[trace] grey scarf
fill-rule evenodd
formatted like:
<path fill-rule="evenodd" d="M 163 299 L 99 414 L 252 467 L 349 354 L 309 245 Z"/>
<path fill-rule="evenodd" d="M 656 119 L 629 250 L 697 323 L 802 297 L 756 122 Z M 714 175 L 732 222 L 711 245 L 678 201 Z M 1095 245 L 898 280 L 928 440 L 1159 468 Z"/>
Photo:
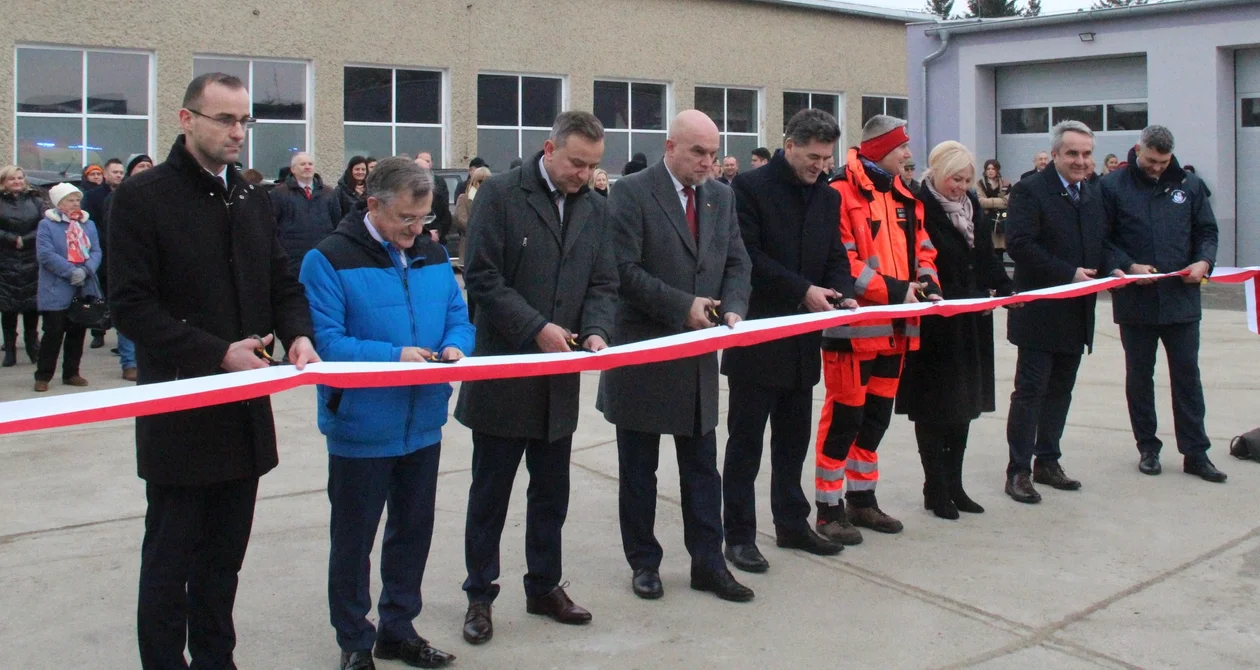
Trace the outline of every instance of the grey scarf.
<path fill-rule="evenodd" d="M 962 233 L 970 247 L 974 247 L 974 225 L 973 218 L 974 212 L 971 200 L 965 193 L 960 201 L 949 200 L 935 189 L 932 178 L 923 179 L 930 191 L 940 204 L 957 230 Z"/>

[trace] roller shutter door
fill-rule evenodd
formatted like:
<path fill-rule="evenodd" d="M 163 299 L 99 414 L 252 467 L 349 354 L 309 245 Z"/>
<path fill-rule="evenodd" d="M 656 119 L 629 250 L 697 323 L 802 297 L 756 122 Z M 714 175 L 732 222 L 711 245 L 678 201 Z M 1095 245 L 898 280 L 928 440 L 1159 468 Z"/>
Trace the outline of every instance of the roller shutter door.
<path fill-rule="evenodd" d="M 1237 135 L 1236 164 L 1237 264 L 1242 265 L 1260 265 L 1260 48 L 1236 51 L 1235 69 L 1236 73 L 1236 129 Z M 1218 259 L 1223 264 L 1228 264 L 1231 259 Z"/>

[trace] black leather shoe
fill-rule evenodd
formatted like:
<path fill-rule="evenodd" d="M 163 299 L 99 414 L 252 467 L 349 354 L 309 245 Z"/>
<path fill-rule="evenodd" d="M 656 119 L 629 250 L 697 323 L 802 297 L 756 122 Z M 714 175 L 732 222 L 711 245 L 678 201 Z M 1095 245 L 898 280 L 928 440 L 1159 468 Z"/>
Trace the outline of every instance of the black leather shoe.
<path fill-rule="evenodd" d="M 545 615 L 560 623 L 575 625 L 580 625 L 588 623 L 593 619 L 590 612 L 574 603 L 567 595 L 563 586 L 558 586 L 545 596 L 527 598 L 526 607 L 528 613 Z"/>
<path fill-rule="evenodd" d="M 476 645 L 482 644 L 491 640 L 493 636 L 492 609 L 491 603 L 484 601 L 470 601 L 466 614 L 463 630 L 463 637 L 468 643 Z"/>
<path fill-rule="evenodd" d="M 94 335 L 91 340 L 90 345 L 89 345 L 91 349 L 98 349 L 104 347 L 104 339 L 103 335 Z"/>
<path fill-rule="evenodd" d="M 806 528 L 802 531 L 793 532 L 780 530 L 776 532 L 776 545 L 781 548 L 801 550 L 815 555 L 828 556 L 839 554 L 843 549 L 843 544 L 831 540 L 821 536 L 811 529 Z"/>
<path fill-rule="evenodd" d="M 634 571 L 632 582 L 632 588 L 635 595 L 644 599 L 652 600 L 661 598 L 664 594 L 663 586 L 658 571 L 652 568 L 640 568 Z"/>
<path fill-rule="evenodd" d="M 1227 475 L 1215 467 L 1208 457 L 1204 455 L 1205 456 L 1189 457 L 1185 459 L 1183 469 L 1185 473 L 1198 476 L 1206 481 L 1217 483 L 1222 483 L 1226 481 Z"/>
<path fill-rule="evenodd" d="M 340 660 L 339 670 L 376 670 L 370 651 L 357 651 L 355 652 L 342 652 Z"/>
<path fill-rule="evenodd" d="M 1147 475 L 1159 475 L 1162 471 L 1158 452 L 1142 452 L 1138 466 L 1140 472 Z"/>
<path fill-rule="evenodd" d="M 420 638 L 415 638 L 399 642 L 389 642 L 378 640 L 374 649 L 374 657 L 384 660 L 400 660 L 410 666 L 421 668 L 440 668 L 448 665 L 455 660 L 455 656 L 432 647 L 427 640 Z"/>
<path fill-rule="evenodd" d="M 729 570 L 724 567 L 718 570 L 701 572 L 693 568 L 691 575 L 691 588 L 698 591 L 706 591 L 711 592 L 721 599 L 734 602 L 744 602 L 751 601 L 754 597 L 753 591 L 737 582 Z"/>
<path fill-rule="evenodd" d="M 1047 485 L 1060 490 L 1071 491 L 1080 490 L 1082 483 L 1067 476 L 1058 461 L 1050 461 L 1043 463 L 1039 462 L 1034 464 L 1033 481 L 1039 484 Z"/>
<path fill-rule="evenodd" d="M 754 543 L 737 545 L 727 545 L 724 551 L 725 558 L 742 571 L 754 573 L 764 573 L 769 569 L 769 564 Z"/>
<path fill-rule="evenodd" d="M 1033 485 L 1029 474 L 1016 474 L 1008 478 L 1005 488 L 1005 493 L 1018 502 L 1029 504 L 1035 504 L 1041 502 L 1041 496 L 1035 489 Z"/>

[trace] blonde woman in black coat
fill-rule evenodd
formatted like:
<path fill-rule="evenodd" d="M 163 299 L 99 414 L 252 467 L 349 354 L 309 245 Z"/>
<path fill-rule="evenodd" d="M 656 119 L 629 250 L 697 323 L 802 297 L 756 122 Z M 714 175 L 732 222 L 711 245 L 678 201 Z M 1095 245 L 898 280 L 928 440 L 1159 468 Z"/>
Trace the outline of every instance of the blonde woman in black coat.
<path fill-rule="evenodd" d="M 971 420 L 995 409 L 993 319 L 990 313 L 972 313 L 948 317 L 928 316 L 922 318 L 919 350 L 908 353 L 896 401 L 896 413 L 905 414 L 913 421 L 925 475 L 924 505 L 941 518 L 958 519 L 959 512 L 982 513 L 983 508 L 969 498 L 962 486 L 962 466 Z M 925 227 L 937 252 L 936 265 L 945 299 L 959 299 L 1011 294 L 1012 284 L 992 249 L 992 221 L 987 217 L 973 188 L 977 172 L 971 152 L 959 142 L 947 141 L 936 146 L 929 156 L 929 168 L 916 196 L 924 203 Z"/>

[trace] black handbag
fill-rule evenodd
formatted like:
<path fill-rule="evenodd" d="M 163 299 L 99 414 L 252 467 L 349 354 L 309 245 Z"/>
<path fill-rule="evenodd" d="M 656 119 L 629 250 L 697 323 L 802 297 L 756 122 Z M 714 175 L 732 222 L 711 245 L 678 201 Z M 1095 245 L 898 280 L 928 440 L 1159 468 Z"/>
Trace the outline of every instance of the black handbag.
<path fill-rule="evenodd" d="M 1234 457 L 1245 460 L 1254 460 L 1260 462 L 1260 427 L 1234 438 L 1231 442 L 1230 447 L 1230 452 Z"/>
<path fill-rule="evenodd" d="M 68 312 L 67 318 L 72 323 L 89 328 L 103 327 L 109 322 L 110 316 L 107 302 L 98 295 L 88 295 L 83 292 L 83 287 L 79 287 L 79 294 L 72 299 Z M 94 272 L 84 268 L 97 289 L 98 294 L 102 293 L 99 282 Z"/>
<path fill-rule="evenodd" d="M 1005 228 L 1007 217 L 1007 212 L 1004 210 L 1000 210 L 994 213 L 993 221 L 994 232 L 998 235 L 1005 235 Z"/>

